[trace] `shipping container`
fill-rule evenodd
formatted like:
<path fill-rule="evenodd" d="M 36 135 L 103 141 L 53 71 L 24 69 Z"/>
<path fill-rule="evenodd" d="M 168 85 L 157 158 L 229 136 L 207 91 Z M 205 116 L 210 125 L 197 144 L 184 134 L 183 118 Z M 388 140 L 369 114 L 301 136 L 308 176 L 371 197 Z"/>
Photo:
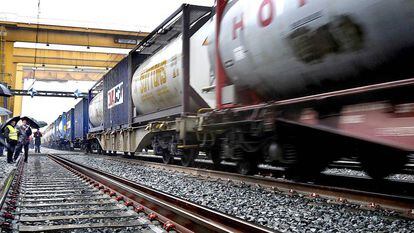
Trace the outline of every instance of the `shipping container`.
<path fill-rule="evenodd" d="M 74 112 L 74 140 L 84 140 L 88 131 L 88 121 L 89 117 L 88 110 L 88 99 L 84 98 L 75 105 Z"/>
<path fill-rule="evenodd" d="M 53 137 L 53 141 L 55 141 L 59 139 L 59 127 L 61 120 L 62 116 L 60 114 L 59 117 L 55 120 L 54 124 Z"/>
<path fill-rule="evenodd" d="M 104 129 L 115 129 L 120 128 L 127 127 L 130 122 L 131 97 L 130 96 L 131 91 L 130 86 L 131 81 L 128 73 L 128 58 L 124 58 L 103 77 L 103 97 Z"/>
<path fill-rule="evenodd" d="M 48 147 L 52 147 L 53 140 L 54 126 L 55 122 L 52 122 L 51 124 L 46 127 L 47 128 L 42 131 L 43 137 L 41 139 L 43 147 L 44 146 Z"/>
<path fill-rule="evenodd" d="M 73 142 L 74 138 L 74 125 L 73 125 L 75 121 L 74 120 L 74 110 L 73 108 L 66 112 L 66 119 L 65 134 L 64 139 L 70 143 Z"/>
<path fill-rule="evenodd" d="M 67 122 L 66 114 L 64 111 L 61 116 L 61 117 L 58 127 L 58 135 L 59 139 L 63 140 L 65 136 L 66 126 L 66 120 Z"/>
<path fill-rule="evenodd" d="M 167 119 L 197 111 L 198 109 L 214 107 L 214 94 L 202 92 L 202 88 L 210 85 L 210 77 L 209 62 L 207 54 L 207 46 L 202 46 L 209 34 L 209 23 L 211 9 L 207 7 L 184 4 L 171 15 L 128 53 L 131 60 L 130 70 L 132 83 L 133 115 L 131 122 L 135 125 L 142 125 L 155 120 Z"/>

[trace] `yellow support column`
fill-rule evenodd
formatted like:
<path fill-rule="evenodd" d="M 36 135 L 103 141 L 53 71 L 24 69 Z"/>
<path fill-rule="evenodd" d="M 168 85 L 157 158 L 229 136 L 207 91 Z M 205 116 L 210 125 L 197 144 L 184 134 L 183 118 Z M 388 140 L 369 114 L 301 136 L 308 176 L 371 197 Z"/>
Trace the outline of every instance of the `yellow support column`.
<path fill-rule="evenodd" d="M 13 88 L 15 89 L 19 89 L 19 90 L 23 89 L 23 66 L 19 65 L 16 65 L 16 76 L 14 86 Z M 13 109 L 13 116 L 16 116 L 21 115 L 22 107 L 22 96 L 14 96 L 13 98 L 14 102 Z"/>
<path fill-rule="evenodd" d="M 14 42 L 5 42 L 4 45 L 4 62 L 3 60 L 5 66 L 4 67 L 4 80 L 1 80 L 6 83 L 13 88 L 14 88 L 15 84 L 16 72 L 16 65 L 13 60 L 13 58 Z M 13 98 L 8 99 L 8 108 L 12 110 L 13 108 Z"/>

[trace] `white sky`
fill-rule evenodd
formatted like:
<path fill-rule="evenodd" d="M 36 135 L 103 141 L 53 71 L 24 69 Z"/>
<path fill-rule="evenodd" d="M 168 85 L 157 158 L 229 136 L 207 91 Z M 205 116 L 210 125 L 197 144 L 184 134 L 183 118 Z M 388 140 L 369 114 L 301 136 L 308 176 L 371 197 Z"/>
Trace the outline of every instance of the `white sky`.
<path fill-rule="evenodd" d="M 151 31 L 184 3 L 199 5 L 210 6 L 214 5 L 214 0 L 117 0 L 115 1 L 103 0 L 40 0 L 40 18 L 39 23 L 59 25 L 114 29 L 137 31 Z M 22 107 L 22 115 L 32 116 L 39 120 L 43 120 L 49 123 L 56 119 L 61 113 L 68 110 L 73 107 L 79 100 L 67 98 L 33 97 L 35 98 L 24 97 Z M 37 16 L 38 12 L 37 7 L 38 0 L 0 0 L 0 20 L 37 23 Z M 34 84 L 34 89 L 42 90 L 73 91 L 77 89 L 85 91 L 94 84 L 92 82 L 78 82 L 74 81 L 64 82 L 43 82 L 39 81 Z M 29 87 L 32 81 L 26 80 L 24 84 L 25 89 Z M 21 43 L 18 47 L 32 46 Z M 42 48 L 43 44 L 36 47 Z"/>
<path fill-rule="evenodd" d="M 160 23 L 182 4 L 187 3 L 198 5 L 211 6 L 214 4 L 214 0 L 114 0 L 41 0 L 40 5 L 40 13 L 41 23 L 46 22 L 53 24 L 59 24 L 68 25 L 130 30 L 135 31 L 147 31 L 152 29 Z M 0 0 L 0 20 L 37 22 L 37 0 Z"/>
<path fill-rule="evenodd" d="M 58 116 L 64 112 L 66 112 L 75 106 L 81 99 L 68 98 L 50 97 L 34 97 L 24 96 L 22 103 L 22 116 L 31 116 L 38 120 L 42 120 L 49 124 L 55 120 Z M 54 81 L 36 81 L 33 85 L 33 79 L 24 79 L 24 90 L 32 87 L 36 90 L 46 90 L 63 91 L 67 91 L 71 92 L 77 89 L 81 92 L 87 92 L 89 88 L 93 86 L 94 82 L 92 81 L 60 81 L 62 82 Z"/>

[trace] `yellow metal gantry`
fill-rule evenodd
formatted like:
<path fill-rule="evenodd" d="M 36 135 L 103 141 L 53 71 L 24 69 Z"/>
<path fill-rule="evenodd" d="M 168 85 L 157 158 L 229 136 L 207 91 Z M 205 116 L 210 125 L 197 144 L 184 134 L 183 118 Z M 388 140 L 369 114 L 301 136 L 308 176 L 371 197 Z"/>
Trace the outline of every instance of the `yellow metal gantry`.
<path fill-rule="evenodd" d="M 0 21 L 0 25 L 5 26 L 7 33 L 7 41 L 12 42 L 23 42 L 42 43 L 87 46 L 117 48 L 133 48 L 135 44 L 128 44 L 116 43 L 120 39 L 127 40 L 125 39 L 139 40 L 145 37 L 149 33 L 143 32 L 139 32 L 116 30 L 77 27 L 52 25 L 36 24 Z"/>
<path fill-rule="evenodd" d="M 112 67 L 126 56 L 123 54 L 105 53 L 89 52 L 69 51 L 59 50 L 39 49 L 25 48 L 13 48 L 13 59 L 15 63 L 30 63 L 34 64 L 35 58 L 36 56 L 36 64 L 49 65 L 61 65 L 72 66 L 105 67 Z"/>
<path fill-rule="evenodd" d="M 118 48 L 131 49 L 143 38 L 149 33 L 143 32 L 137 32 L 116 30 L 65 26 L 23 23 L 0 21 L 0 81 L 6 83 L 14 89 L 21 89 L 23 84 L 22 82 L 27 72 L 25 73 L 25 64 L 34 64 L 48 67 L 54 65 L 80 67 L 111 68 L 126 55 L 120 54 L 89 52 L 69 51 L 42 49 L 20 48 L 13 47 L 15 42 L 23 42 L 66 45 L 71 45 L 91 47 L 97 47 Z M 11 97 L 8 103 L 8 108 L 12 110 L 14 115 L 19 115 L 21 112 L 21 97 Z M 46 80 L 48 75 L 44 72 L 37 72 Z M 56 74 L 57 78 L 67 76 Z M 0 97 L 0 105 L 3 105 L 3 99 Z M 74 74 L 78 79 L 81 76 Z"/>

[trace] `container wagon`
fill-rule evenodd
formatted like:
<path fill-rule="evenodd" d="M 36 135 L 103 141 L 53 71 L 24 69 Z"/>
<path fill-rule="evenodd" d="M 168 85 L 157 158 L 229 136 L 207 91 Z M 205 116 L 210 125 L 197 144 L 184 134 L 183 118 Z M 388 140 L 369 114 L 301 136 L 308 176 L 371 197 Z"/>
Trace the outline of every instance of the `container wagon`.
<path fill-rule="evenodd" d="M 87 139 L 87 135 L 89 128 L 89 118 L 88 109 L 89 105 L 88 98 L 83 98 L 75 105 L 74 112 L 74 120 L 73 127 L 74 129 L 72 142 L 73 146 L 74 149 L 78 149 L 85 150 L 85 151 L 89 148 Z"/>

